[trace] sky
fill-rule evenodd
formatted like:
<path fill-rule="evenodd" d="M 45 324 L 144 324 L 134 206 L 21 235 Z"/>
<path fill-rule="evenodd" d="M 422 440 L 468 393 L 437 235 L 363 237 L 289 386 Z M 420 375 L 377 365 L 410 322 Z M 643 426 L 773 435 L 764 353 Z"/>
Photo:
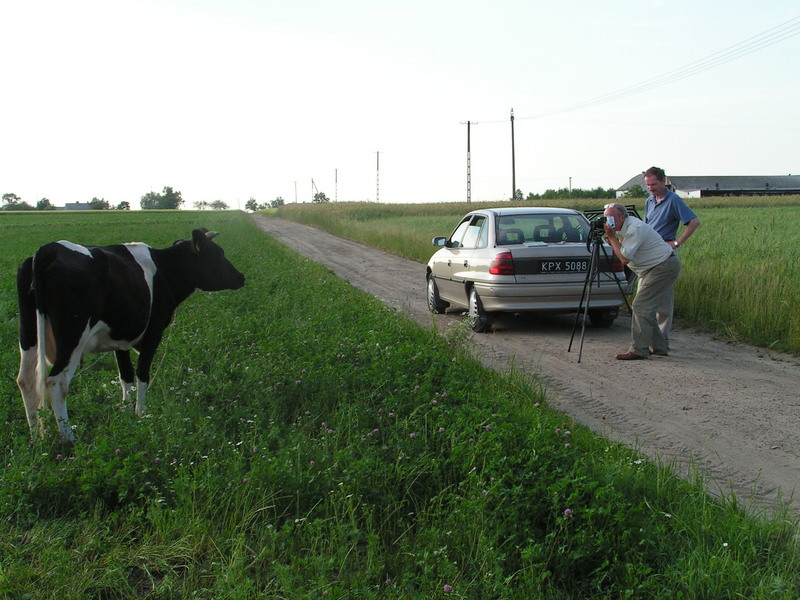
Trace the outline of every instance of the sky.
<path fill-rule="evenodd" d="M 800 173 L 800 76 L 800 7 L 796 0 L 605 0 L 402 0 L 28 0 L 0 4 L 4 51 L 0 63 L 0 193 L 13 193 L 31 205 L 46 197 L 56 206 L 100 198 L 115 206 L 125 200 L 137 209 L 142 195 L 169 186 L 181 192 L 186 207 L 217 200 L 242 209 L 247 201 L 310 202 L 317 191 L 331 200 L 400 203 L 467 201 L 468 147 L 471 201 L 500 201 L 510 197 L 515 186 L 524 195 L 562 188 L 615 188 L 654 164 L 674 175 L 783 175 Z"/>

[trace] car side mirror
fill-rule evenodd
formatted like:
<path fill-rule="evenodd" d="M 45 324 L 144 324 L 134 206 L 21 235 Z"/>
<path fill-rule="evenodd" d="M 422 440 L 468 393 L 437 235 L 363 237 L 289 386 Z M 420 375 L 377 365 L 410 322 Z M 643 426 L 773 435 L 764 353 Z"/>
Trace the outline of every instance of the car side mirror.
<path fill-rule="evenodd" d="M 432 245 L 438 247 L 445 247 L 448 245 L 447 242 L 447 238 L 442 236 L 436 236 L 438 237 L 434 237 L 432 241 Z"/>

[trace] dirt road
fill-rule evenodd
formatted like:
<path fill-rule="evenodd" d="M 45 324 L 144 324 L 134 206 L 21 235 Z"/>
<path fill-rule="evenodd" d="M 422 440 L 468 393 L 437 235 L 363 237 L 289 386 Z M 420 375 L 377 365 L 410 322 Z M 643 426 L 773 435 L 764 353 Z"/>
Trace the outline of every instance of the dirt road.
<path fill-rule="evenodd" d="M 680 471 L 693 464 L 708 478 L 710 492 L 728 494 L 733 491 L 742 502 L 755 509 L 774 506 L 781 499 L 800 513 L 800 498 L 791 495 L 800 482 L 800 361 L 792 357 L 750 347 L 717 341 L 708 335 L 681 328 L 679 321 L 672 335 L 670 356 L 635 362 L 614 360 L 615 354 L 628 348 L 630 319 L 622 314 L 609 330 L 596 330 L 587 326 L 579 364 L 580 328 L 568 353 L 574 318 L 505 317 L 499 320 L 494 334 L 472 334 L 486 365 L 503 370 L 513 362 L 516 368 L 543 378 L 551 406 L 596 431 L 667 461 L 674 459 Z M 459 314 L 431 315 L 427 310 L 424 266 L 331 235 L 310 226 L 255 215 L 258 227 L 298 252 L 332 269 L 338 276 L 396 308 L 418 322 L 444 328 L 458 325 L 463 319 Z"/>

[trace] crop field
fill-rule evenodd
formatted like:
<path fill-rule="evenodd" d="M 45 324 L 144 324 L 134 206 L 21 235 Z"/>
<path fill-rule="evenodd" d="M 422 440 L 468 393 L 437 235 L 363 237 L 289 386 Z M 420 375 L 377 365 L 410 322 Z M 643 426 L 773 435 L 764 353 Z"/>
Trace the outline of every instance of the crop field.
<path fill-rule="evenodd" d="M 796 517 L 787 513 L 752 513 L 732 498 L 711 498 L 699 476 L 687 482 L 636 452 L 602 438 L 547 407 L 540 383 L 518 372 L 502 375 L 483 368 L 467 351 L 467 327 L 444 336 L 414 323 L 260 232 L 245 214 L 237 212 L 96 212 L 0 214 L 0 362 L 4 376 L 0 380 L 0 597 L 12 599 L 409 599 L 426 598 L 503 599 L 796 598 L 800 592 L 800 555 Z M 138 420 L 122 402 L 112 355 L 89 355 L 71 385 L 67 403 L 77 442 L 67 447 L 57 442 L 53 415 L 44 415 L 49 431 L 43 439 L 30 437 L 15 379 L 18 363 L 15 269 L 44 242 L 61 239 L 94 245 L 139 240 L 163 248 L 200 225 L 221 232 L 217 241 L 248 281 L 242 290 L 195 294 L 180 307 L 155 359 L 146 417 Z"/>
<path fill-rule="evenodd" d="M 800 222 L 800 196 L 760 198 L 751 197 L 700 199 L 688 201 L 703 224 L 680 251 L 682 272 L 676 285 L 676 316 L 681 322 L 715 334 L 723 338 L 786 352 L 800 356 L 800 312 L 794 308 L 800 305 L 800 248 L 796 223 Z M 322 205 L 300 204 L 288 205 L 265 213 L 321 227 L 337 235 L 356 240 L 425 264 L 432 254 L 431 238 L 436 235 L 449 235 L 459 219 L 470 211 L 490 204 L 475 204 L 381 205 L 373 203 L 340 203 Z M 555 205 L 581 210 L 601 208 L 608 200 L 582 200 Z M 643 217 L 643 200 L 635 204 Z"/>

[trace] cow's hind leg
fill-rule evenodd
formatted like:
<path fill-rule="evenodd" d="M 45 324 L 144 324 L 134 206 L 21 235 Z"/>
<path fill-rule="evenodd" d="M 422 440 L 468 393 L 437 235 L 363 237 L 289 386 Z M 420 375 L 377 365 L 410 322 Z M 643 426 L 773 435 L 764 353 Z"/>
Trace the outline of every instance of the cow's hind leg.
<path fill-rule="evenodd" d="M 44 400 L 38 387 L 37 366 L 38 357 L 37 346 L 32 346 L 25 350 L 20 345 L 20 370 L 16 381 L 21 393 L 25 407 L 27 421 L 32 434 L 38 430 L 39 434 L 43 436 L 43 427 L 40 415 L 40 411 L 44 408 Z"/>
<path fill-rule="evenodd" d="M 20 366 L 18 376 L 16 381 L 21 393 L 25 407 L 27 421 L 33 435 L 36 430 L 43 433 L 40 411 L 44 406 L 43 390 L 39 390 L 39 381 L 37 369 L 38 356 L 37 333 L 37 319 L 34 296 L 32 286 L 32 258 L 24 261 L 18 269 L 17 278 L 18 303 L 19 307 L 19 332 Z"/>
<path fill-rule="evenodd" d="M 75 441 L 73 432 L 69 421 L 66 403 L 66 398 L 69 382 L 75 369 L 71 369 L 71 373 L 63 372 L 55 376 L 49 376 L 47 379 L 47 388 L 50 399 L 51 406 L 63 441 L 71 443 Z"/>
<path fill-rule="evenodd" d="M 63 343 L 56 350 L 56 357 L 49 375 L 46 380 L 46 393 L 49 398 L 63 441 L 68 442 L 74 442 L 74 435 L 69 422 L 66 400 L 69 384 L 80 365 L 84 347 L 93 334 L 88 320 L 82 332 L 78 335 L 79 329 L 71 326 L 69 331 L 64 331 L 62 337 Z M 72 349 L 69 353 L 64 349 Z"/>

